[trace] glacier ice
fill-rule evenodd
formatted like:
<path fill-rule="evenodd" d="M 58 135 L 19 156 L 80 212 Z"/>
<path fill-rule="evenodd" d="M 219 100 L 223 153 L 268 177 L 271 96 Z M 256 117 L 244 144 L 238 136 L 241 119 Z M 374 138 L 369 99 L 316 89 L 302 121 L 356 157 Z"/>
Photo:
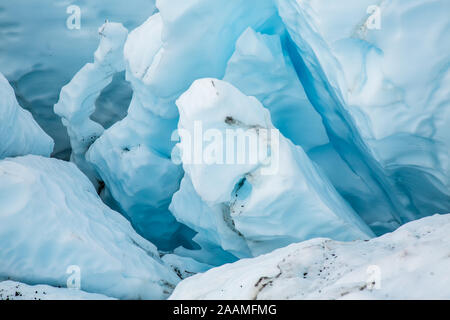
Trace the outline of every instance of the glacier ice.
<path fill-rule="evenodd" d="M 18 103 L 13 89 L 5 77 L 0 73 L 0 153 L 0 159 L 12 156 L 19 156 L 29 154 L 34 154 L 38 155 L 49 156 L 53 149 L 54 145 L 53 141 L 39 126 L 28 111 L 23 109 Z"/>
<path fill-rule="evenodd" d="M 181 167 L 174 165 L 170 158 L 174 142 L 170 140 L 177 125 L 178 115 L 175 101 L 189 86 L 196 78 L 203 76 L 223 76 L 235 42 L 246 28 L 251 27 L 257 30 L 271 30 L 279 20 L 272 1 L 241 0 L 231 2 L 222 0 L 213 2 L 201 0 L 190 2 L 157 0 L 158 13 L 152 16 L 142 25 L 131 32 L 125 45 L 124 53 L 127 80 L 132 84 L 133 95 L 127 117 L 110 128 L 92 145 L 87 155 L 88 162 L 92 163 L 114 198 L 140 234 L 149 239 L 163 249 L 172 249 L 180 245 L 189 246 L 193 232 L 177 222 L 168 210 L 172 196 L 179 188 L 183 172 Z M 225 22 L 234 28 L 221 28 Z M 178 30 L 190 30 L 181 34 Z M 198 12 L 208 13 L 199 16 Z M 215 10 L 220 6 L 224 10 Z"/>
<path fill-rule="evenodd" d="M 227 82 L 215 79 L 205 78 L 194 82 L 190 89 L 177 100 L 180 116 L 178 128 L 181 140 L 177 146 L 186 175 L 179 191 L 174 195 L 170 209 L 178 220 L 198 232 L 194 239 L 201 247 L 216 246 L 240 258 L 258 255 L 286 245 L 319 236 L 327 236 L 342 240 L 367 239 L 372 236 L 372 232 L 352 209 L 339 195 L 328 180 L 311 161 L 301 147 L 295 145 L 279 133 L 272 125 L 269 111 L 255 98 L 246 96 Z M 207 162 L 208 150 L 214 145 L 214 139 L 228 136 L 228 130 L 241 130 L 256 139 L 266 140 L 269 151 L 254 163 L 249 161 L 232 163 L 217 161 Z M 198 121 L 202 123 L 202 130 L 214 130 L 215 137 L 207 139 L 205 133 L 204 145 L 199 146 L 204 158 L 197 161 L 190 156 L 196 151 L 195 141 Z M 215 153 L 229 153 L 228 141 L 222 141 Z M 241 151 L 247 154 L 249 149 L 240 150 L 236 143 L 236 158 Z M 263 136 L 263 130 L 272 131 Z"/>
<path fill-rule="evenodd" d="M 157 51 L 161 49 L 161 32 L 162 22 L 160 14 L 156 14 L 151 17 L 141 26 L 131 32 L 124 45 L 123 55 L 122 59 L 126 67 L 126 77 L 130 82 L 133 89 L 133 97 L 126 117 L 107 130 L 94 142 L 86 155 L 86 159 L 105 183 L 114 199 L 139 233 L 153 242 L 162 250 L 168 250 L 188 241 L 190 234 L 188 230 L 176 221 L 167 208 L 170 202 L 171 195 L 178 189 L 180 180 L 182 176 L 182 169 L 170 160 L 171 143 L 170 138 L 172 129 L 176 122 L 176 115 L 172 112 L 165 114 L 165 109 L 159 106 L 157 102 L 157 97 L 146 87 L 144 71 L 150 67 Z M 148 42 L 143 40 L 147 37 L 152 40 Z"/>
<path fill-rule="evenodd" d="M 309 101 L 290 59 L 283 50 L 284 38 L 277 34 L 273 35 L 258 33 L 249 27 L 237 40 L 235 50 L 227 64 L 226 72 L 223 79 L 233 85 L 246 95 L 256 97 L 265 107 L 269 109 L 274 126 L 279 129 L 281 133 L 295 144 L 300 146 L 306 151 L 329 143 L 327 135 L 320 116 Z"/>
<path fill-rule="evenodd" d="M 0 53 L 0 70 L 13 85 L 21 105 L 32 113 L 37 122 L 55 140 L 55 148 L 53 154 L 59 158 L 68 159 L 70 152 L 69 140 L 65 129 L 53 111 L 53 106 L 57 101 L 61 87 L 67 83 L 79 69 L 89 61 L 98 43 L 98 28 L 107 20 L 123 23 L 126 28 L 132 29 L 143 23 L 146 19 L 155 9 L 155 0 L 132 0 L 132 6 L 129 2 L 103 0 L 83 1 L 41 0 L 37 2 L 26 0 L 3 0 L 0 5 L 1 42 Z M 71 5 L 77 5 L 80 9 L 80 28 L 69 29 L 66 22 L 72 23 L 71 17 L 72 11 L 68 10 Z M 114 102 L 114 109 L 128 107 L 127 97 L 110 95 Z M 99 109 L 110 111 L 112 107 L 105 100 L 99 99 L 96 104 Z M 125 90 L 127 85 L 123 79 L 117 78 L 114 83 L 118 89 Z M 109 112 L 110 120 L 117 119 L 117 113 Z"/>
<path fill-rule="evenodd" d="M 104 88 L 111 84 L 114 75 L 125 69 L 123 58 L 123 50 L 129 31 L 120 24 L 107 22 L 98 30 L 101 37 L 100 43 L 98 48 L 94 55 L 94 63 L 88 63 L 78 72 L 68 84 L 61 89 L 59 100 L 54 107 L 54 112 L 61 117 L 63 125 L 67 128 L 72 151 L 70 159 L 89 177 L 96 187 L 98 186 L 98 177 L 95 171 L 90 164 L 86 162 L 85 155 L 87 151 L 94 141 L 103 133 L 104 129 L 99 123 L 90 119 L 96 108 L 95 103 Z"/>
<path fill-rule="evenodd" d="M 275 26 L 273 21 L 278 16 L 272 0 L 238 0 L 234 1 L 222 0 L 212 1 L 202 0 L 187 1 L 181 0 L 157 0 L 157 6 L 163 19 L 163 50 L 159 53 L 157 63 L 148 73 L 149 84 L 160 97 L 171 98 L 172 102 L 188 88 L 195 79 L 206 77 L 223 77 L 227 62 L 232 54 L 234 45 L 239 37 L 249 26 L 256 30 L 272 30 Z"/>
<path fill-rule="evenodd" d="M 368 239 L 390 232 L 415 219 L 450 211 L 450 160 L 449 45 L 448 1 L 392 1 L 218 0 L 149 0 L 80 2 L 81 28 L 70 28 L 68 1 L 44 0 L 37 5 L 25 0 L 4 0 L 0 5 L 0 170 L 0 282 L 0 295 L 20 287 L 26 298 L 49 298 L 29 291 L 48 290 L 53 297 L 92 298 L 92 292 L 115 298 L 166 298 L 181 279 L 185 279 L 172 298 L 429 298 L 432 286 L 440 290 L 436 297 L 448 297 L 445 280 L 448 215 L 427 218 L 375 239 Z M 57 287 L 65 285 L 68 264 L 80 266 L 83 291 L 75 295 Z M 384 290 L 374 291 L 365 280 L 367 264 L 381 266 Z M 51 156 L 74 163 L 45 158 Z M 206 271 L 226 263 L 231 265 Z"/>
<path fill-rule="evenodd" d="M 448 272 L 450 268 L 450 260 L 448 256 L 448 249 L 450 245 L 450 214 L 429 217 L 406 224 L 394 232 L 368 241 L 359 241 L 348 243 L 337 242 L 327 239 L 316 239 L 292 245 L 252 259 L 243 259 L 237 262 L 209 270 L 203 274 L 199 274 L 182 281 L 176 288 L 170 298 L 174 300 L 183 299 L 233 300 L 310 299 L 447 299 L 450 295 Z"/>
<path fill-rule="evenodd" d="M 72 164 L 64 161 L 36 156 L 26 156 L 17 158 L 8 158 L 0 161 L 0 201 L 1 205 L 0 218 L 0 279 L 10 279 L 30 284 L 45 284 L 53 286 L 66 286 L 68 277 L 67 271 L 69 266 L 77 266 L 80 271 L 81 287 L 84 291 L 103 294 L 111 297 L 131 299 L 160 299 L 169 295 L 179 279 L 175 272 L 161 260 L 155 246 L 137 234 L 125 218 L 102 203 L 90 181 Z"/>
<path fill-rule="evenodd" d="M 351 168 L 369 187 L 373 207 L 365 210 L 365 220 L 379 233 L 389 231 L 397 225 L 434 213 L 444 213 L 450 211 L 449 130 L 450 113 L 448 88 L 450 83 L 448 63 L 449 42 L 444 40 L 449 31 L 447 15 L 450 5 L 448 1 L 397 1 L 384 2 L 370 11 L 373 0 L 349 1 L 347 5 L 331 1 L 313 1 L 276 0 L 279 13 L 287 28 L 296 48 L 291 54 L 311 102 L 321 114 L 331 141 Z M 380 19 L 379 27 L 374 19 Z"/>
<path fill-rule="evenodd" d="M 285 30 L 279 30 L 274 34 L 260 34 L 249 28 L 241 36 L 236 43 L 235 51 L 230 59 L 223 79 L 231 83 L 247 95 L 254 96 L 269 109 L 273 123 L 285 137 L 290 139 L 293 143 L 302 147 L 308 155 L 327 175 L 335 188 L 352 207 L 376 232 L 380 233 L 380 221 L 383 222 L 384 231 L 396 228 L 399 224 L 388 214 L 380 213 L 379 207 L 373 203 L 373 196 L 370 188 L 362 179 L 353 172 L 351 167 L 343 160 L 338 151 L 328 139 L 327 132 L 321 117 L 309 101 L 289 55 L 290 41 Z M 377 214 L 374 222 L 373 213 Z"/>

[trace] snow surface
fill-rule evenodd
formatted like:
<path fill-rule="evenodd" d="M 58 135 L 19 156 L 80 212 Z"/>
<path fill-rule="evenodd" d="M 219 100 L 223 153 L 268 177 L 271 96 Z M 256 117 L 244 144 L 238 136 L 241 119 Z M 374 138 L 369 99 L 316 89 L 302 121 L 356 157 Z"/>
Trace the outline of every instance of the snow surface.
<path fill-rule="evenodd" d="M 368 241 L 339 242 L 328 239 L 316 239 L 292 245 L 252 259 L 243 259 L 237 262 L 212 269 L 205 273 L 196 275 L 181 282 L 169 299 L 259 299 L 263 300 L 268 299 L 450 299 L 450 279 L 447 274 L 450 269 L 450 214 L 429 217 L 406 224 L 394 232 Z"/>
<path fill-rule="evenodd" d="M 0 282 L 0 300 L 111 300 L 112 298 L 99 294 L 85 292 L 77 289 L 57 288 L 46 285 L 38 285 L 30 286 L 23 283 L 8 280 L 6 281 Z"/>
<path fill-rule="evenodd" d="M 2 205 L 0 213 L 0 279 L 9 279 L 31 284 L 46 284 L 54 286 L 66 286 L 68 277 L 67 270 L 70 266 L 78 266 L 81 272 L 81 287 L 84 291 L 104 294 L 112 297 L 128 299 L 160 299 L 169 295 L 179 278 L 171 268 L 163 263 L 155 246 L 138 235 L 125 218 L 102 203 L 90 181 L 72 163 L 36 156 L 16 157 L 0 161 L 0 201 Z"/>

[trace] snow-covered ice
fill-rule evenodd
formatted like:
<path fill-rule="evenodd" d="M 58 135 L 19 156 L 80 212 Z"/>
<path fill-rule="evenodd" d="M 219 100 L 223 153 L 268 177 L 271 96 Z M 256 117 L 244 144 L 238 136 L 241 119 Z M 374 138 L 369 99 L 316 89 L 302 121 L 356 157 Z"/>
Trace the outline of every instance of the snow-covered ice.
<path fill-rule="evenodd" d="M 6 281 L 0 282 L 0 300 L 109 300 L 114 299 L 104 295 L 92 293 L 88 293 L 77 289 L 59 288 L 46 285 L 35 285 L 31 286 L 23 283 L 8 280 Z"/>
<path fill-rule="evenodd" d="M 327 239 L 316 239 L 292 245 L 252 259 L 243 259 L 235 263 L 222 266 L 184 280 L 178 285 L 170 299 L 259 299 L 263 300 L 268 299 L 450 299 L 450 279 L 447 274 L 450 269 L 450 214 L 429 217 L 406 224 L 394 232 L 368 241 L 338 242 Z"/>
<path fill-rule="evenodd" d="M 18 157 L 0 160 L 0 279 L 9 279 L 31 284 L 45 284 L 53 286 L 66 286 L 69 275 L 67 271 L 70 266 L 76 266 L 80 269 L 81 289 L 88 292 L 104 294 L 112 297 L 130 299 L 160 299 L 169 295 L 179 279 L 175 272 L 161 260 L 155 246 L 137 234 L 126 219 L 102 203 L 90 181 L 73 164 L 59 160 L 33 156 Z"/>

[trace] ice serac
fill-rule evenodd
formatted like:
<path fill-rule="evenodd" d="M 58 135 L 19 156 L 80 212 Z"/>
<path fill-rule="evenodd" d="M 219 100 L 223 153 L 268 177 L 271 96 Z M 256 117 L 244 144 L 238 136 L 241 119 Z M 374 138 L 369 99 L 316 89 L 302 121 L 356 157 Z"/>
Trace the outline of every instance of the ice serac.
<path fill-rule="evenodd" d="M 46 156 L 50 155 L 54 146 L 53 140 L 42 130 L 32 117 L 31 113 L 23 109 L 18 103 L 13 89 L 6 78 L 0 72 L 0 159 L 12 156 L 20 156 L 28 154 L 32 154 Z"/>
<path fill-rule="evenodd" d="M 235 42 L 246 28 L 251 27 L 257 30 L 269 30 L 274 24 L 271 19 L 277 16 L 276 9 L 271 0 L 205 1 L 207 0 L 183 1 L 156 1 L 159 12 L 151 17 L 142 25 L 131 32 L 125 46 L 126 78 L 132 84 L 133 94 L 127 117 L 110 128 L 91 147 L 87 155 L 89 162 L 93 164 L 113 196 L 138 232 L 156 244 L 162 249 L 172 249 L 180 245 L 188 245 L 194 233 L 178 223 L 168 210 L 172 196 L 179 188 L 183 172 L 181 166 L 174 165 L 171 159 L 171 151 L 175 143 L 171 138 L 178 121 L 178 111 L 174 101 L 199 77 L 223 77 L 228 60 L 232 55 Z"/>
<path fill-rule="evenodd" d="M 101 37 L 99 46 L 94 55 L 94 62 L 86 64 L 61 91 L 58 103 L 54 106 L 54 110 L 62 119 L 62 123 L 67 129 L 69 136 L 72 150 L 71 159 L 91 180 L 97 187 L 98 183 L 98 176 L 90 164 L 86 162 L 85 154 L 94 141 L 103 133 L 104 129 L 101 124 L 94 121 L 90 118 L 96 109 L 95 102 L 100 95 L 103 89 L 111 83 L 115 74 L 125 69 L 123 57 L 123 48 L 128 35 L 128 30 L 118 23 L 111 23 L 107 22 L 98 30 Z"/>
<path fill-rule="evenodd" d="M 140 234 L 154 242 L 161 250 L 168 250 L 185 242 L 184 236 L 185 228 L 177 222 L 167 209 L 170 202 L 171 195 L 179 188 L 179 182 L 182 176 L 182 168 L 172 163 L 170 158 L 171 144 L 171 133 L 177 121 L 175 112 L 158 104 L 158 97 L 146 86 L 145 79 L 146 71 L 152 64 L 156 54 L 161 48 L 162 44 L 161 40 L 162 22 L 160 14 L 156 14 L 151 17 L 141 26 L 131 32 L 125 44 L 123 54 L 125 59 L 126 77 L 131 84 L 133 91 L 133 95 L 127 116 L 107 130 L 92 146 L 86 156 L 89 162 L 105 183 L 112 196 Z"/>
<path fill-rule="evenodd" d="M 259 255 L 292 243 L 316 237 L 325 236 L 340 240 L 368 239 L 373 233 L 339 195 L 328 180 L 313 163 L 302 149 L 283 136 L 272 125 L 269 111 L 255 98 L 247 96 L 225 81 L 207 78 L 198 80 L 177 101 L 180 114 L 178 129 L 181 140 L 177 147 L 186 174 L 180 189 L 174 196 L 170 208 L 178 220 L 198 232 L 194 239 L 203 248 L 220 248 L 239 258 Z M 259 158 L 251 159 L 250 154 L 259 153 Z"/>
<path fill-rule="evenodd" d="M 205 273 L 196 275 L 181 282 L 174 291 L 169 299 L 200 299 L 225 300 L 240 299 L 244 300 L 259 299 L 263 300 L 282 299 L 450 299 L 450 281 L 447 275 L 450 268 L 450 259 L 448 255 L 448 249 L 450 245 L 450 214 L 428 217 L 406 224 L 394 232 L 366 242 L 362 241 L 343 243 L 325 239 L 316 239 L 292 245 L 253 259 L 244 259 L 235 263 L 212 269 Z"/>
<path fill-rule="evenodd" d="M 419 0 L 382 2 L 375 6 L 371 0 L 338 2 L 330 1 L 310 1 L 276 0 L 277 6 L 296 48 L 290 52 L 309 98 L 324 120 L 330 139 L 342 157 L 370 189 L 375 211 L 367 208 L 364 218 L 377 233 L 382 233 L 393 229 L 396 225 L 438 212 L 443 213 L 450 211 L 450 113 L 449 90 L 450 78 L 448 54 L 450 43 L 446 38 L 450 30 L 448 22 L 449 1 L 441 0 L 424 2 Z"/>
<path fill-rule="evenodd" d="M 256 97 L 263 105 L 269 109 L 273 123 L 285 137 L 290 139 L 294 144 L 301 146 L 312 160 L 322 169 L 338 192 L 352 207 L 375 231 L 379 231 L 379 221 L 386 222 L 390 228 L 395 228 L 399 224 L 394 222 L 391 215 L 380 214 L 379 206 L 374 205 L 373 196 L 370 188 L 351 168 L 342 158 L 328 138 L 326 129 L 319 114 L 314 108 L 308 99 L 288 53 L 292 46 L 291 40 L 284 29 L 272 35 L 259 33 L 250 28 L 241 35 L 236 44 L 236 49 L 228 63 L 224 79 L 240 89 L 244 94 Z"/>
<path fill-rule="evenodd" d="M 58 160 L 36 156 L 17 157 L 0 160 L 0 280 L 10 279 L 30 284 L 45 284 L 53 286 L 66 286 L 70 275 L 79 271 L 82 290 L 123 299 L 161 299 L 167 297 L 180 279 L 174 271 L 161 260 L 155 246 L 137 234 L 123 216 L 104 205 L 90 182 L 74 164 Z"/>

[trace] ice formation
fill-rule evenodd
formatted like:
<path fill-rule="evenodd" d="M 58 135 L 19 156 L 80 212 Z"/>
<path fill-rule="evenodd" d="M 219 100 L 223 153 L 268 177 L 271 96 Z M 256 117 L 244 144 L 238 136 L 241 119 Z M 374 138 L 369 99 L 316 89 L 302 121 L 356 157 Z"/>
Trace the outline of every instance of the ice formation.
<path fill-rule="evenodd" d="M 347 163 L 343 160 L 335 146 L 329 141 L 325 127 L 319 114 L 309 101 L 288 53 L 292 45 L 284 29 L 278 31 L 274 34 L 260 34 L 249 28 L 241 36 L 236 43 L 236 49 L 228 63 L 224 79 L 234 85 L 247 95 L 254 96 L 269 109 L 275 127 L 295 144 L 301 146 L 312 160 L 325 172 L 336 189 L 352 207 L 376 233 L 381 233 L 398 227 L 399 223 L 394 220 L 391 215 L 380 213 L 379 208 L 373 204 L 373 196 L 369 187 L 361 178 L 354 173 Z M 374 221 L 373 214 L 376 212 L 377 217 Z"/>
<path fill-rule="evenodd" d="M 309 101 L 290 59 L 283 49 L 286 39 L 285 35 L 274 34 L 274 35 L 258 33 L 249 27 L 237 40 L 235 50 L 227 64 L 226 72 L 223 79 L 233 85 L 246 95 L 256 97 L 265 107 L 269 109 L 274 126 L 279 129 L 281 133 L 295 144 L 301 146 L 306 152 L 314 148 L 329 143 L 327 135 L 320 116 Z"/>
<path fill-rule="evenodd" d="M 185 233 L 189 234 L 183 226 L 177 222 L 167 209 L 170 202 L 171 195 L 177 190 L 183 173 L 180 167 L 172 163 L 170 158 L 171 144 L 170 137 L 172 129 L 176 122 L 176 113 L 168 111 L 158 104 L 158 99 L 146 85 L 145 78 L 145 71 L 152 65 L 155 54 L 161 49 L 161 32 L 162 23 L 160 14 L 156 14 L 146 21 L 142 26 L 131 32 L 125 44 L 124 53 L 126 68 L 126 77 L 130 82 L 133 89 L 133 97 L 126 117 L 106 131 L 92 146 L 87 155 L 87 160 L 92 164 L 123 211 L 140 234 L 154 242 L 163 250 L 173 249 L 183 241 Z M 147 36 L 151 41 L 144 41 Z"/>
<path fill-rule="evenodd" d="M 29 154 L 33 154 L 47 156 L 51 154 L 54 145 L 53 141 L 39 126 L 35 121 L 30 113 L 22 108 L 18 103 L 13 89 L 6 78 L 0 72 L 0 138 L 0 160 L 6 157 L 13 156 L 19 156 Z"/>
<path fill-rule="evenodd" d="M 128 30 L 124 28 L 121 24 L 107 22 L 98 30 L 101 37 L 100 44 L 94 55 L 94 63 L 88 63 L 81 69 L 67 85 L 62 88 L 58 103 L 54 106 L 54 110 L 62 119 L 62 123 L 67 129 L 72 150 L 71 159 L 91 180 L 98 187 L 98 177 L 95 171 L 90 164 L 86 162 L 85 154 L 94 141 L 103 133 L 104 129 L 99 123 L 94 121 L 90 118 L 95 111 L 96 107 L 95 103 L 104 88 L 106 88 L 112 81 L 115 74 L 124 70 L 123 51 L 124 45 L 128 35 Z"/>
<path fill-rule="evenodd" d="M 170 299 L 240 299 L 245 300 L 264 299 L 447 299 L 450 295 L 450 280 L 447 275 L 450 268 L 450 258 L 447 251 L 450 246 L 450 214 L 429 217 L 406 224 L 394 232 L 366 242 L 360 241 L 348 243 L 338 242 L 327 239 L 316 239 L 292 245 L 252 259 L 243 259 L 237 262 L 213 269 L 203 274 L 199 274 L 183 281 L 176 288 Z"/>
<path fill-rule="evenodd" d="M 339 195 L 327 179 L 310 160 L 301 147 L 294 145 L 273 127 L 269 113 L 256 98 L 247 96 L 226 82 L 207 78 L 195 81 L 189 90 L 181 96 L 177 103 L 180 112 L 179 131 L 181 138 L 179 145 L 185 176 L 180 191 L 174 195 L 170 209 L 178 220 L 198 232 L 194 239 L 202 248 L 215 245 L 239 258 L 258 255 L 292 243 L 320 236 L 326 236 L 341 240 L 367 239 L 372 236 L 372 232 L 352 209 Z M 249 141 L 242 149 L 239 145 L 239 129 L 242 138 L 261 142 L 256 152 L 263 152 L 262 156 L 253 163 L 246 159 L 243 163 L 236 162 L 242 152 L 246 154 L 252 149 Z M 198 121 L 202 125 L 204 145 L 197 147 L 196 134 Z M 235 152 L 231 163 L 228 162 L 229 143 Z M 207 157 L 214 153 L 218 158 L 208 164 Z M 231 130 L 237 137 L 229 138 L 227 130 Z M 203 155 L 203 159 L 194 159 L 197 153 Z M 268 145 L 267 151 L 264 155 L 263 143 Z M 214 146 L 216 138 L 220 140 L 218 147 Z M 223 142 L 224 137 L 230 140 Z"/>
<path fill-rule="evenodd" d="M 172 196 L 179 188 L 183 172 L 181 167 L 173 164 L 171 160 L 171 152 L 175 142 L 171 141 L 172 134 L 177 125 L 178 113 L 174 102 L 190 85 L 194 80 L 202 76 L 224 76 L 227 62 L 232 54 L 232 47 L 242 32 L 249 27 L 269 30 L 273 24 L 270 20 L 278 16 L 272 1 L 241 0 L 231 2 L 222 0 L 214 3 L 207 1 L 158 1 L 159 12 L 148 19 L 143 25 L 131 32 L 125 45 L 126 78 L 132 84 L 133 94 L 127 117 L 106 131 L 92 146 L 87 155 L 87 160 L 92 163 L 122 210 L 140 233 L 163 249 L 172 249 L 180 245 L 188 246 L 193 232 L 177 222 L 168 210 Z M 233 28 L 222 29 L 224 22 L 233 24 Z M 197 12 L 209 12 L 200 17 Z M 180 34 L 186 27 L 190 32 Z M 216 10 L 217 6 L 222 6 L 225 10 Z M 196 57 L 191 60 L 184 57 Z"/>
<path fill-rule="evenodd" d="M 140 299 L 160 299 L 169 295 L 179 279 L 175 272 L 161 260 L 155 246 L 137 234 L 126 219 L 103 204 L 89 180 L 72 163 L 36 156 L 16 157 L 0 161 L 0 229 L 0 279 L 10 279 L 30 284 L 43 284 L 66 287 L 69 276 L 66 272 L 70 266 L 78 266 L 80 273 L 81 289 L 88 292 L 98 293 L 117 298 Z"/>
<path fill-rule="evenodd" d="M 37 122 L 55 141 L 54 155 L 67 160 L 70 155 L 70 146 L 66 130 L 52 108 L 57 101 L 62 86 L 66 84 L 83 65 L 90 61 L 98 43 L 98 28 L 107 20 L 122 23 L 129 31 L 142 24 L 155 9 L 155 0 L 114 1 L 106 0 L 84 1 L 40 0 L 38 1 L 18 0 L 5 0 L 0 3 L 1 44 L 0 49 L 0 70 L 13 85 L 21 105 L 32 113 Z M 117 77 L 113 83 L 114 88 L 124 94 L 110 94 L 108 99 L 99 99 L 96 103 L 97 107 L 109 116 L 108 121 L 119 118 L 121 113 L 117 114 L 117 110 L 128 106 L 129 100 L 126 84 L 122 77 Z M 111 109 L 110 101 L 115 104 Z M 79 13 L 79 20 L 75 15 Z"/>
<path fill-rule="evenodd" d="M 438 212 L 443 213 L 450 211 L 450 167 L 449 146 L 450 126 L 449 90 L 450 78 L 448 56 L 450 42 L 444 40 L 449 31 L 447 15 L 450 5 L 449 1 L 437 1 L 425 2 L 418 0 L 405 2 L 398 0 L 383 2 L 376 7 L 371 0 L 353 1 L 347 5 L 332 1 L 307 1 L 276 0 L 280 15 L 296 47 L 291 53 L 299 71 L 299 75 L 311 102 L 321 115 L 331 140 L 345 160 L 370 189 L 372 209 L 366 209 L 366 221 L 380 232 L 385 232 L 399 224 Z"/>
<path fill-rule="evenodd" d="M 29 295 L 29 290 L 48 290 L 52 296 L 89 299 L 93 293 L 115 298 L 166 298 L 181 279 L 185 279 L 171 298 L 440 298 L 449 296 L 447 277 L 449 215 L 429 217 L 406 225 L 393 233 L 376 238 L 418 218 L 450 212 L 450 97 L 448 1 L 296 0 L 149 0 L 83 2 L 76 8 L 65 1 L 43 0 L 37 5 L 24 0 L 0 3 L 0 173 L 0 280 L 14 279 L 0 283 L 0 292 L 10 297 L 16 286 L 29 298 L 47 298 L 40 294 Z M 69 264 L 81 267 L 83 292 L 73 294 L 56 286 L 65 286 Z M 382 290 L 372 290 L 364 277 L 368 265 L 379 265 L 383 274 Z M 234 142 L 244 142 L 244 147 L 227 145 L 230 131 Z M 99 32 L 100 42 L 91 62 Z M 46 158 L 51 155 L 74 163 Z M 230 265 L 206 271 L 226 263 Z"/>

